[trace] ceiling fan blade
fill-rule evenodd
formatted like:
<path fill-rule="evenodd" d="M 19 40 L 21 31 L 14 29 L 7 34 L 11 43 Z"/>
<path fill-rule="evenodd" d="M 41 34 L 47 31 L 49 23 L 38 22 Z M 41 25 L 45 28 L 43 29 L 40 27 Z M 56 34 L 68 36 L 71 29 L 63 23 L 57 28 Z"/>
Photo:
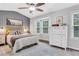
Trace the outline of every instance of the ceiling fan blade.
<path fill-rule="evenodd" d="M 28 5 L 31 3 L 26 3 Z"/>
<path fill-rule="evenodd" d="M 38 11 L 43 12 L 43 10 L 38 8 L 35 9 Z"/>
<path fill-rule="evenodd" d="M 28 7 L 20 7 L 17 9 L 28 9 Z"/>
<path fill-rule="evenodd" d="M 27 3 L 25 4 L 34 6 L 36 4 L 32 3 Z"/>
<path fill-rule="evenodd" d="M 44 5 L 46 3 L 37 3 L 36 6 L 37 7 Z"/>

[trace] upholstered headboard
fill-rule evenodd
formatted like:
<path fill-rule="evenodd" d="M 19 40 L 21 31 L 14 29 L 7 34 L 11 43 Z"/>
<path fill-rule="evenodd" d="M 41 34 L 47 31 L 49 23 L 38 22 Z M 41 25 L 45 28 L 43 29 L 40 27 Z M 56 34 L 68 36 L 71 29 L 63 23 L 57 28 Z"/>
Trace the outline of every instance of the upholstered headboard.
<path fill-rule="evenodd" d="M 6 27 L 6 34 L 8 35 L 12 34 L 10 35 L 14 34 L 17 35 L 15 34 L 19 34 L 23 32 L 23 27 L 19 26 L 21 27 Z"/>

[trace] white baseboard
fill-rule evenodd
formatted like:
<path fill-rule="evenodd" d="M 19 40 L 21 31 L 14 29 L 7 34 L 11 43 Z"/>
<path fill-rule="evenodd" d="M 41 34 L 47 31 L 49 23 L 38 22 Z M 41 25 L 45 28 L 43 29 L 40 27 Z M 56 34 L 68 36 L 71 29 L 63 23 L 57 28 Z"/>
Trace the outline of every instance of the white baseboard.
<path fill-rule="evenodd" d="M 74 47 L 70 46 L 66 47 L 68 48 L 76 50 L 79 50 L 79 48 Z"/>

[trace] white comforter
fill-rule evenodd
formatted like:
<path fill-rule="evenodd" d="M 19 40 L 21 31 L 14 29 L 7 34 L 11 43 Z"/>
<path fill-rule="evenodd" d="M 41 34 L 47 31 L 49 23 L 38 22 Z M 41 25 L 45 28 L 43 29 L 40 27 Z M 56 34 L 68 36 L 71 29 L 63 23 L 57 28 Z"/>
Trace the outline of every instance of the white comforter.
<path fill-rule="evenodd" d="M 27 35 L 26 37 L 22 38 L 21 38 L 17 40 L 16 41 L 13 48 L 13 53 L 14 53 L 18 50 L 25 46 L 36 43 L 38 42 L 39 36 L 38 35 L 28 36 L 27 34 L 21 34 L 23 35 Z M 16 35 L 8 35 L 7 39 L 7 43 L 11 46 L 12 46 L 11 41 L 10 43 L 11 37 L 18 37 L 18 35 L 14 36 Z M 20 36 L 21 36 L 21 35 L 20 34 Z"/>
<path fill-rule="evenodd" d="M 12 38 L 20 38 L 22 36 L 26 37 L 31 36 L 34 34 L 30 34 L 24 33 L 25 34 L 17 35 L 8 35 L 7 38 L 7 43 L 11 46 L 12 46 L 11 39 Z"/>
<path fill-rule="evenodd" d="M 13 53 L 14 53 L 18 50 L 25 46 L 27 46 L 31 44 L 37 43 L 38 41 L 38 36 L 31 36 L 33 37 L 28 37 L 22 38 L 18 40 L 17 39 L 13 48 Z"/>

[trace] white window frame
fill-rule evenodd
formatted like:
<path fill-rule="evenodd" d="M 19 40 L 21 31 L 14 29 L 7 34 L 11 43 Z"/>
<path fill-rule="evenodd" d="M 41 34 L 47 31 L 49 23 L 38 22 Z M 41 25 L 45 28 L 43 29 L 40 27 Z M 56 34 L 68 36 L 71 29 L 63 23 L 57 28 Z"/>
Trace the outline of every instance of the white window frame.
<path fill-rule="evenodd" d="M 42 21 L 41 25 L 42 27 L 42 29 L 40 31 L 42 32 L 37 34 L 48 34 L 49 32 L 49 28 L 50 24 L 49 17 L 44 17 L 46 18 L 42 18 L 37 21 L 37 22 Z M 49 25 L 48 23 L 48 33 L 43 33 L 43 21 L 48 21 Z"/>
<path fill-rule="evenodd" d="M 74 37 L 74 28 L 73 27 L 76 26 L 74 25 L 74 16 L 73 16 L 74 14 L 78 14 L 79 13 L 79 11 L 72 12 L 72 22 L 71 23 L 72 23 L 72 38 L 79 39 L 79 37 Z M 76 25 L 77 26 L 77 25 Z M 79 25 L 78 26 L 79 26 Z"/>
<path fill-rule="evenodd" d="M 48 31 L 49 31 L 49 19 L 48 18 L 43 19 L 43 21 L 48 21 Z M 48 34 L 48 33 L 43 33 L 43 30 L 42 31 L 43 34 Z M 43 24 L 42 25 L 43 26 Z M 42 28 L 42 29 L 44 29 Z"/>

